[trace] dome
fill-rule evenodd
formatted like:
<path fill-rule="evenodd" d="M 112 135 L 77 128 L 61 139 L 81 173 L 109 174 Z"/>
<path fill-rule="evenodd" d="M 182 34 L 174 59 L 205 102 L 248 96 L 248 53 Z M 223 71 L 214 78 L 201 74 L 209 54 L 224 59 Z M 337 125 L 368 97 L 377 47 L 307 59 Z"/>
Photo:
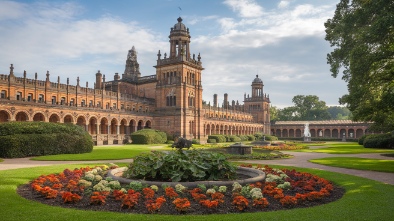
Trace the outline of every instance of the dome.
<path fill-rule="evenodd" d="M 180 17 L 176 20 L 179 22 L 174 25 L 174 30 L 178 30 L 187 31 L 187 30 L 186 26 L 182 23 L 182 18 Z"/>
<path fill-rule="evenodd" d="M 258 76 L 257 74 L 256 77 L 253 81 L 252 83 L 263 83 L 263 82 Z"/>

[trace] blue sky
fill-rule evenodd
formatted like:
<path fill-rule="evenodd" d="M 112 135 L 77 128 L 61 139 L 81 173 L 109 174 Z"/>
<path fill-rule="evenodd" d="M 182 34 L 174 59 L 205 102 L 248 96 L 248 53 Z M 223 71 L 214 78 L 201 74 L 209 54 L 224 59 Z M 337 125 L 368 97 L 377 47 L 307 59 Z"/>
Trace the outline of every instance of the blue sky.
<path fill-rule="evenodd" d="M 25 69 L 29 78 L 33 78 L 36 71 L 40 80 L 44 80 L 46 71 L 50 71 L 50 81 L 56 81 L 58 75 L 63 84 L 69 76 L 71 84 L 75 84 L 78 75 L 84 87 L 87 81 L 92 88 L 97 70 L 106 75 L 106 80 L 112 80 L 115 73 L 123 73 L 128 50 L 133 46 L 136 48 L 142 76 L 154 75 L 158 49 L 163 54 L 169 51 L 168 35 L 177 18 L 181 16 L 185 25 L 191 30 L 191 53 L 201 54 L 204 69 L 202 78 L 203 88 L 203 99 L 212 103 L 214 93 L 218 94 L 218 100 L 222 102 L 224 93 L 229 93 L 229 100 L 243 101 L 244 94 L 251 94 L 251 84 L 257 73 L 264 83 L 264 93 L 269 94 L 273 106 L 281 107 L 292 106 L 292 98 L 296 95 L 317 95 L 329 105 L 338 105 L 338 98 L 347 92 L 346 83 L 339 78 L 332 78 L 325 57 L 332 49 L 325 40 L 324 22 L 333 16 L 338 0 L 214 0 L 210 1 L 184 0 L 160 0 L 128 1 L 87 0 L 83 1 L 0 1 L 0 74 L 8 74 L 10 63 L 14 64 L 16 76 L 21 76 Z"/>

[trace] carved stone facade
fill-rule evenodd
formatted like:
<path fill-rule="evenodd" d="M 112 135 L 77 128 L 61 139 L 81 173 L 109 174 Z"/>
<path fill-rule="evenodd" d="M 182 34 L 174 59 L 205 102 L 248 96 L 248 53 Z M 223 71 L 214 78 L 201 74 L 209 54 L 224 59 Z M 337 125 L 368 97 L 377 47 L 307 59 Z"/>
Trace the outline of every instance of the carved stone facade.
<path fill-rule="evenodd" d="M 8 75 L 0 74 L 0 122 L 15 121 L 37 121 L 71 123 L 82 126 L 90 133 L 97 144 L 114 144 L 119 143 L 128 138 L 131 133 L 142 128 L 151 128 L 164 131 L 173 136 L 181 136 L 190 139 L 199 139 L 204 143 L 210 134 L 245 135 L 259 132 L 270 133 L 269 114 L 269 97 L 263 93 L 263 82 L 257 75 L 252 84 L 252 96 L 245 96 L 243 106 L 233 100 L 230 106 L 227 93 L 225 95 L 222 107 L 218 106 L 216 93 L 214 97 L 214 105 L 203 104 L 202 95 L 202 74 L 203 69 L 200 54 L 196 56 L 190 52 L 190 36 L 189 29 L 182 23 L 182 19 L 178 17 L 178 21 L 170 30 L 170 54 L 164 53 L 164 57 L 158 51 L 155 75 L 141 76 L 137 59 L 137 52 L 134 47 L 128 52 L 125 69 L 122 77 L 116 72 L 112 81 L 106 81 L 105 76 L 98 70 L 93 88 L 89 88 L 87 81 L 84 88 L 77 77 L 77 85 L 70 85 L 67 77 L 67 84 L 60 83 L 60 76 L 56 82 L 51 82 L 48 70 L 45 80 L 38 80 L 37 72 L 34 79 L 27 79 L 25 70 L 23 77 L 15 77 L 12 63 Z"/>

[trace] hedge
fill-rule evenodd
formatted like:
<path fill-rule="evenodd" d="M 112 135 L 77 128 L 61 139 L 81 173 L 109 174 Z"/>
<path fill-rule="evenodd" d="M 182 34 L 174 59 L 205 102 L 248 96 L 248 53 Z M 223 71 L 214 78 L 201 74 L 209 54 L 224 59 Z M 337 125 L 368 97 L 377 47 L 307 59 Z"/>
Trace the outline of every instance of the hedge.
<path fill-rule="evenodd" d="M 215 139 L 216 141 L 216 143 L 225 143 L 226 141 L 226 137 L 223 135 L 217 134 L 219 135 L 210 135 L 209 134 L 208 139 Z"/>
<path fill-rule="evenodd" d="M 167 139 L 167 134 L 164 132 L 156 130 L 150 129 L 142 129 L 131 134 L 132 143 L 135 144 L 159 144 L 166 143 Z"/>
<path fill-rule="evenodd" d="M 365 140 L 364 138 L 363 146 L 366 148 L 394 148 L 394 137 L 391 133 L 388 133 L 384 134 L 373 134 L 366 136 Z"/>
<path fill-rule="evenodd" d="M 256 139 L 257 140 L 263 140 L 264 138 L 265 135 L 265 140 L 268 141 L 274 141 L 278 140 L 278 137 L 271 135 L 259 133 L 255 133 L 257 134 L 254 134 L 254 136 Z"/>
<path fill-rule="evenodd" d="M 93 144 L 91 136 L 79 126 L 71 124 L 64 124 L 44 122 L 9 122 L 0 124 L 0 157 L 7 158 L 15 158 L 46 155 L 85 153 L 93 151 Z"/>
<path fill-rule="evenodd" d="M 208 138 L 207 143 L 216 143 L 216 139 L 209 139 Z"/>
<path fill-rule="evenodd" d="M 230 135 L 229 138 L 229 142 L 240 142 L 241 140 L 241 138 L 235 135 Z"/>

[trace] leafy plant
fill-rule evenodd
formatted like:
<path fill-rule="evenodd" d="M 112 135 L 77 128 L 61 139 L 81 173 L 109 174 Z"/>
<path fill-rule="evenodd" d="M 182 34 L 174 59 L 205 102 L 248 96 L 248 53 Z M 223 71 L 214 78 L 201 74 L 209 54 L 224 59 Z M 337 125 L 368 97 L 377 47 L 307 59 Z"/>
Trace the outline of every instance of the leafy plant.
<path fill-rule="evenodd" d="M 128 178 L 151 180 L 172 181 L 172 182 L 206 180 L 214 180 L 233 179 L 235 176 L 236 167 L 226 160 L 225 156 L 221 154 L 197 150 L 188 150 L 184 151 L 172 151 L 168 153 L 153 151 L 150 153 L 137 156 L 132 164 L 130 164 L 128 169 L 124 174 Z"/>

